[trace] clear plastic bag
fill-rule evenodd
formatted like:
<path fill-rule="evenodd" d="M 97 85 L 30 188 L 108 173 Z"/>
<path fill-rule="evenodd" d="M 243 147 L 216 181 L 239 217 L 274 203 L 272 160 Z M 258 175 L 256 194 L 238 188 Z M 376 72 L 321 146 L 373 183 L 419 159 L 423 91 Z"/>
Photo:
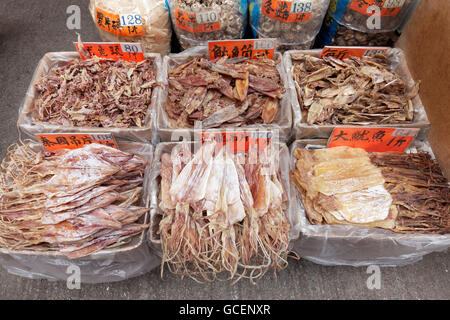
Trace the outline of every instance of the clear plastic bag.
<path fill-rule="evenodd" d="M 170 52 L 171 38 L 172 33 L 170 24 L 169 13 L 164 0 L 91 0 L 89 7 L 93 21 L 96 25 L 100 35 L 103 41 L 116 42 L 141 42 L 145 53 L 159 53 L 164 56 Z M 96 11 L 97 8 L 103 10 L 100 14 L 104 12 L 114 15 L 119 15 L 119 20 L 121 15 L 130 15 L 139 14 L 142 20 L 142 34 L 138 35 L 120 35 L 110 31 L 106 31 L 99 26 L 99 18 Z M 108 25 L 110 29 L 116 30 L 110 25 Z"/>
<path fill-rule="evenodd" d="M 294 242 L 294 248 L 301 257 L 316 263 L 326 265 L 343 265 L 358 266 L 373 265 L 400 266 L 420 261 L 424 255 L 432 252 L 443 251 L 450 247 L 450 234 L 420 234 L 416 233 L 402 234 L 379 228 L 372 228 L 349 225 L 314 225 L 309 222 L 303 206 L 300 193 L 296 190 L 293 195 L 300 206 L 300 238 Z M 318 148 L 326 146 L 327 140 L 320 139 L 295 140 L 290 147 L 291 155 L 291 169 L 294 169 L 296 160 L 292 152 L 297 148 L 314 147 Z M 428 143 L 415 140 L 405 152 L 426 151 L 434 157 Z"/>
<path fill-rule="evenodd" d="M 79 58 L 78 52 L 49 52 L 43 56 L 34 72 L 33 76 L 22 105 L 19 111 L 19 115 L 17 125 L 20 130 L 31 137 L 32 139 L 36 139 L 35 134 L 40 133 L 73 133 L 77 132 L 102 133 L 112 133 L 117 140 L 127 140 L 143 142 L 152 141 L 155 130 L 153 130 L 156 117 L 156 108 L 160 94 L 161 87 L 158 85 L 154 88 L 152 93 L 151 100 L 143 127 L 117 128 L 85 127 L 72 127 L 60 125 L 55 125 L 43 122 L 38 122 L 34 120 L 33 112 L 35 100 L 37 93 L 35 85 L 42 77 L 49 73 L 52 68 L 61 66 L 67 62 Z M 145 54 L 145 58 L 153 60 L 156 71 L 156 77 L 157 85 L 163 81 L 161 77 L 162 61 L 160 54 L 154 53 L 152 54 Z"/>
<path fill-rule="evenodd" d="M 170 10 L 170 14 L 174 30 L 183 49 L 186 49 L 195 46 L 206 45 L 209 40 L 239 39 L 243 37 L 245 33 L 247 24 L 247 9 L 248 7 L 247 0 L 208 0 L 204 1 L 198 0 L 192 0 L 188 1 L 182 0 L 167 0 Z"/>
<path fill-rule="evenodd" d="M 310 55 L 316 57 L 320 57 L 322 50 L 317 49 L 315 50 L 309 50 L 297 51 L 293 50 L 285 52 L 283 58 L 288 76 L 292 102 L 293 124 L 293 135 L 295 139 L 328 138 L 333 130 L 336 126 L 345 127 L 345 125 L 323 124 L 325 125 L 310 125 L 306 123 L 306 119 L 303 119 L 298 98 L 298 84 L 295 83 L 292 74 L 292 61 L 291 54 L 298 52 Z M 424 107 L 419 95 L 412 99 L 414 114 L 413 121 L 403 123 L 376 125 L 364 125 L 368 127 L 388 127 L 411 128 L 419 128 L 421 129 L 417 137 L 419 139 L 425 139 L 429 130 L 430 124 Z M 394 48 L 387 51 L 387 55 L 391 63 L 390 67 L 404 80 L 408 88 L 412 88 L 415 83 L 408 68 L 405 56 L 401 49 Z"/>
<path fill-rule="evenodd" d="M 330 0 L 306 0 L 298 1 L 262 0 L 249 0 L 250 23 L 254 36 L 260 38 L 276 38 L 279 51 L 291 50 L 310 49 L 314 42 L 315 38 L 319 31 L 324 17 L 327 11 Z"/>
<path fill-rule="evenodd" d="M 159 137 L 163 142 L 172 141 L 171 138 L 173 132 L 180 131 L 190 132 L 193 136 L 193 128 L 188 128 L 181 130 L 176 128 L 169 120 L 165 109 L 165 105 L 168 94 L 168 71 L 179 65 L 187 62 L 195 56 L 201 55 L 206 56 L 208 52 L 208 48 L 204 46 L 197 46 L 199 47 L 194 47 L 177 54 L 171 54 L 163 58 L 163 78 L 165 79 L 164 88 L 161 93 L 160 101 L 158 107 L 156 125 Z M 281 79 L 284 84 L 286 91 L 280 101 L 280 107 L 272 124 L 261 124 L 248 126 L 236 127 L 236 130 L 241 130 L 253 128 L 275 128 L 279 130 L 279 136 L 282 141 L 287 141 L 290 136 L 292 124 L 291 104 L 290 100 L 292 95 L 288 86 L 288 78 L 283 65 L 282 56 L 279 52 L 275 52 L 274 59 L 279 62 L 277 66 Z"/>
<path fill-rule="evenodd" d="M 133 237 L 130 242 L 116 247 L 106 248 L 83 258 L 69 259 L 60 253 L 54 251 L 10 250 L 0 247 L 0 263 L 9 273 L 28 278 L 37 279 L 59 280 L 66 281 L 70 275 L 74 274 L 74 266 L 80 268 L 81 283 L 99 283 L 119 281 L 138 276 L 148 272 L 160 264 L 160 259 L 149 250 L 146 241 L 147 230 L 143 230 L 140 234 Z M 151 171 L 153 156 L 153 147 L 149 144 L 145 144 L 134 142 L 118 142 L 119 150 L 139 155 L 148 161 L 143 182 L 143 192 L 140 205 L 148 208 L 150 204 L 150 193 Z M 149 220 L 149 212 L 138 222 L 147 224 Z M 43 147 L 39 144 L 33 144 L 32 148 L 37 150 Z"/>
<path fill-rule="evenodd" d="M 392 46 L 398 38 L 396 31 L 402 24 L 416 6 L 418 0 L 384 0 L 381 6 L 373 1 L 349 0 L 332 0 L 316 42 L 316 47 L 321 47 L 329 45 L 346 46 Z M 373 19 L 370 15 L 374 13 L 369 7 L 370 5 L 380 8 L 379 26 L 374 24 L 377 19 Z"/>

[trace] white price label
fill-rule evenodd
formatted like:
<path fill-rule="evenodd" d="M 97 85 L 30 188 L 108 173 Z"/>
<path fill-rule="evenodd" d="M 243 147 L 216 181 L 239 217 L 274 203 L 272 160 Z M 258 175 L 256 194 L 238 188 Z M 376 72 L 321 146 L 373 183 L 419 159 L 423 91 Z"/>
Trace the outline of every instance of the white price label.
<path fill-rule="evenodd" d="M 403 6 L 405 2 L 405 0 L 385 0 L 384 5 L 383 3 L 383 8 L 398 8 Z"/>
<path fill-rule="evenodd" d="M 218 20 L 218 16 L 217 12 L 213 11 L 204 11 L 206 12 L 202 12 L 196 13 L 196 22 L 199 24 L 210 23 L 217 22 Z"/>
<path fill-rule="evenodd" d="M 121 14 L 120 17 L 120 25 L 124 27 L 125 26 L 138 26 L 142 25 L 142 18 L 140 14 Z"/>
<path fill-rule="evenodd" d="M 392 134 L 392 136 L 408 136 L 406 137 L 412 136 L 412 137 L 416 136 L 420 129 L 416 128 L 396 128 Z"/>
<path fill-rule="evenodd" d="M 274 49 L 275 47 L 275 40 L 273 39 L 263 39 L 259 40 L 255 40 L 254 43 L 254 49 L 257 50 L 267 50 Z"/>
<path fill-rule="evenodd" d="M 123 52 L 128 53 L 138 53 L 143 52 L 142 47 L 140 43 L 120 43 L 121 49 Z"/>
<path fill-rule="evenodd" d="M 312 10 L 312 1 L 310 0 L 293 0 L 291 4 L 291 13 L 310 13 Z"/>

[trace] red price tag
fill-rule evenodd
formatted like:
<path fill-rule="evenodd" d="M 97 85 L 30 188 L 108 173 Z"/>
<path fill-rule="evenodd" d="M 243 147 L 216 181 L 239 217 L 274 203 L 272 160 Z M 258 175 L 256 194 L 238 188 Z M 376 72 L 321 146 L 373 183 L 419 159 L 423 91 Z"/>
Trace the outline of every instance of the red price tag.
<path fill-rule="evenodd" d="M 138 62 L 145 60 L 144 54 L 140 43 L 121 43 L 99 42 L 83 42 L 84 51 L 82 47 L 80 49 L 79 43 L 75 42 L 74 43 L 80 55 L 80 57 L 84 60 L 91 56 L 95 56 L 106 59 L 119 60 L 131 61 Z"/>
<path fill-rule="evenodd" d="M 374 15 L 370 9 L 369 11 L 369 6 L 375 6 L 379 7 L 380 11 L 380 16 L 393 16 L 397 15 L 403 6 L 406 0 L 353 0 L 350 5 L 350 9 L 351 9 L 365 15 Z"/>
<path fill-rule="evenodd" d="M 229 151 L 234 153 L 239 152 L 248 152 L 250 147 L 257 145 L 260 151 L 264 150 L 268 145 L 272 139 L 272 133 L 269 131 L 256 131 L 254 132 L 204 132 L 200 133 L 200 139 L 202 144 L 206 141 L 216 141 L 220 145 L 227 145 Z"/>
<path fill-rule="evenodd" d="M 343 60 L 348 58 L 352 56 L 354 57 L 373 56 L 378 53 L 386 53 L 388 47 L 349 47 L 329 46 L 325 46 L 322 51 L 320 58 L 331 56 L 337 59 Z"/>
<path fill-rule="evenodd" d="M 217 12 L 213 10 L 195 13 L 189 13 L 178 8 L 175 8 L 175 20 L 178 27 L 186 31 L 193 33 L 199 33 L 210 32 L 220 30 L 219 16 Z"/>
<path fill-rule="evenodd" d="M 287 1 L 277 0 L 264 0 L 262 4 L 262 13 L 272 19 L 278 20 L 284 22 L 301 22 L 310 20 L 313 4 L 313 0 L 291 0 Z"/>
<path fill-rule="evenodd" d="M 333 131 L 328 141 L 328 147 L 345 146 L 364 149 L 371 152 L 377 152 L 394 151 L 403 152 L 415 137 L 420 130 L 417 128 L 386 128 L 378 127 L 374 128 L 360 127 L 336 127 Z"/>
<path fill-rule="evenodd" d="M 143 35 L 144 31 L 142 23 L 142 18 L 140 14 L 114 14 L 98 8 L 95 9 L 96 19 L 96 23 L 98 27 L 107 32 L 121 36 L 132 36 Z"/>
<path fill-rule="evenodd" d="M 272 38 L 268 38 L 266 39 L 259 39 L 237 40 L 209 41 L 208 43 L 209 51 L 209 55 L 211 60 L 224 56 L 228 56 L 231 58 L 243 57 L 254 58 L 265 56 L 270 59 L 273 59 L 275 48 L 276 39 Z"/>
<path fill-rule="evenodd" d="M 111 133 L 90 134 L 70 133 L 66 134 L 54 133 L 45 133 L 43 134 L 36 134 L 37 138 L 40 140 L 44 147 L 48 151 L 52 151 L 60 149 L 74 149 L 81 148 L 86 145 L 94 143 L 102 144 L 117 149 L 117 144 L 114 138 Z"/>

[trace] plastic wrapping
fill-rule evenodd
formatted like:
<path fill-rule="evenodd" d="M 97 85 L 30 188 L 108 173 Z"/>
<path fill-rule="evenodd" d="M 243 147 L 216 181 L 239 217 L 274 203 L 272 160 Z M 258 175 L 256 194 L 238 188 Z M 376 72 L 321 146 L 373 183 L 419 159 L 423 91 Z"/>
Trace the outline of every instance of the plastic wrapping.
<path fill-rule="evenodd" d="M 23 250 L 17 251 L 0 248 L 0 263 L 9 273 L 33 279 L 66 280 L 72 274 L 74 269 L 68 269 L 69 266 L 78 266 L 80 269 L 81 283 L 99 283 L 119 281 L 138 276 L 148 272 L 160 264 L 160 259 L 150 251 L 145 240 L 147 230 L 143 230 L 140 234 L 133 237 L 129 243 L 116 247 L 104 249 L 85 257 L 77 259 L 69 259 L 57 251 L 41 251 Z M 145 144 L 134 142 L 118 142 L 119 150 L 139 155 L 148 161 L 143 182 L 143 192 L 140 205 L 148 208 L 150 204 L 150 191 L 151 171 L 153 155 L 153 147 L 149 144 Z M 150 214 L 148 213 L 138 221 L 141 223 L 148 223 Z M 33 144 L 31 148 L 36 149 L 42 148 L 40 144 Z"/>
<path fill-rule="evenodd" d="M 381 14 L 379 17 L 380 26 L 373 26 L 376 20 L 368 20 L 371 16 L 367 12 L 369 5 L 374 5 L 373 1 L 349 0 L 332 0 L 327 13 L 316 43 L 316 47 L 322 47 L 327 45 L 350 46 L 393 46 L 398 37 L 396 29 L 400 27 L 405 19 L 409 16 L 410 11 L 415 9 L 418 0 L 405 0 L 401 6 L 396 8 L 395 2 L 401 4 L 403 1 L 391 1 L 387 0 L 383 2 L 383 6 L 378 5 L 381 10 Z M 392 6 L 395 8 L 383 8 L 384 5 Z"/>
<path fill-rule="evenodd" d="M 298 50 L 311 48 L 322 24 L 323 19 L 327 11 L 330 0 L 294 1 L 264 0 L 249 0 L 250 22 L 252 30 L 254 36 L 260 38 L 276 38 L 278 47 L 281 51 L 298 49 Z M 283 11 L 280 6 L 286 4 L 287 6 Z M 300 9 L 294 10 L 294 5 Z"/>
<path fill-rule="evenodd" d="M 320 56 L 322 50 L 311 50 L 297 51 L 293 50 L 285 52 L 283 59 L 285 65 L 289 80 L 290 91 L 291 95 L 293 119 L 293 135 L 295 139 L 324 138 L 328 139 L 330 135 L 335 127 L 346 127 L 346 125 L 333 124 L 319 125 L 309 125 L 302 117 L 301 110 L 297 95 L 296 84 L 293 79 L 292 72 L 292 64 L 291 53 L 295 52 L 299 52 L 316 57 Z M 425 140 L 430 126 L 425 109 L 418 93 L 418 95 L 412 99 L 414 114 L 413 121 L 402 123 L 373 125 L 363 125 L 366 127 L 388 127 L 411 128 L 421 128 L 416 139 Z M 398 73 L 409 89 L 413 87 L 415 82 L 410 73 L 403 51 L 396 48 L 387 50 L 387 55 L 391 63 L 390 66 L 394 72 Z"/>
<path fill-rule="evenodd" d="M 160 53 L 162 56 L 170 52 L 172 30 L 169 17 L 169 13 L 164 0 L 90 0 L 89 9 L 93 20 L 96 25 L 100 35 L 103 41 L 116 42 L 139 42 L 143 45 L 144 52 L 151 53 Z M 142 20 L 143 34 L 126 36 L 119 35 L 104 30 L 98 26 L 98 18 L 96 14 L 96 7 L 111 14 L 117 15 L 124 14 L 139 14 Z"/>
<path fill-rule="evenodd" d="M 174 30 L 183 49 L 206 44 L 210 40 L 241 39 L 245 34 L 247 23 L 247 11 L 248 7 L 247 0 L 167 0 L 170 10 L 170 14 Z"/>
<path fill-rule="evenodd" d="M 118 140 L 128 140 L 142 142 L 152 141 L 154 132 L 153 128 L 156 118 L 156 108 L 161 89 L 159 85 L 154 88 L 152 94 L 151 101 L 143 127 L 115 128 L 89 127 L 74 127 L 59 125 L 55 125 L 43 122 L 38 122 L 34 120 L 33 114 L 34 104 L 36 94 L 35 84 L 54 67 L 58 67 L 71 60 L 79 59 L 79 52 L 50 52 L 45 54 L 39 63 L 35 71 L 28 89 L 23 103 L 19 111 L 19 115 L 17 125 L 21 131 L 29 135 L 32 139 L 36 139 L 35 134 L 40 133 L 111 133 Z M 154 61 L 154 65 L 156 69 L 156 80 L 158 84 L 162 82 L 162 70 L 161 55 L 154 53 L 150 54 L 145 54 L 145 57 Z"/>
<path fill-rule="evenodd" d="M 173 148 L 181 142 L 164 142 L 157 145 L 155 152 L 154 161 L 152 170 L 151 197 L 151 206 L 153 210 L 151 211 L 150 226 L 148 232 L 149 233 L 148 237 L 149 245 L 161 256 L 161 243 L 158 231 L 162 214 L 160 207 L 159 209 L 158 197 L 160 189 L 160 177 L 161 157 L 163 153 L 170 153 Z M 293 241 L 299 237 L 300 223 L 299 211 L 300 207 L 297 201 L 292 201 L 295 190 L 294 186 L 291 186 L 289 178 L 289 165 L 290 167 L 289 151 L 285 143 L 275 143 L 275 150 L 279 150 L 279 161 L 281 177 L 281 181 L 283 185 L 288 191 L 288 203 L 287 216 L 291 226 L 289 236 L 291 241 Z M 192 148 L 194 148 L 194 143 L 198 146 L 200 142 L 189 142 Z M 207 132 L 214 132 L 209 130 Z"/>
<path fill-rule="evenodd" d="M 165 88 L 161 93 L 161 98 L 158 105 L 156 125 L 159 136 L 162 142 L 172 141 L 172 134 L 176 132 L 189 132 L 192 138 L 194 130 L 193 128 L 186 128 L 184 129 L 176 128 L 170 123 L 165 109 L 165 105 L 168 94 L 168 72 L 173 68 L 190 60 L 195 56 L 202 55 L 206 55 L 208 51 L 207 47 L 199 46 L 184 51 L 178 54 L 171 54 L 164 57 L 163 64 L 163 77 L 165 80 Z M 274 59 L 280 61 L 277 66 L 281 79 L 284 84 L 286 91 L 280 101 L 280 108 L 272 124 L 262 124 L 237 127 L 234 129 L 241 130 L 255 128 L 260 128 L 275 129 L 279 130 L 279 138 L 283 141 L 287 141 L 290 136 L 292 124 L 292 116 L 290 104 L 290 100 L 292 95 L 290 86 L 288 88 L 288 78 L 284 68 L 281 54 L 275 51 Z"/>
<path fill-rule="evenodd" d="M 293 195 L 300 206 L 300 237 L 294 244 L 294 248 L 300 256 L 315 263 L 326 265 L 347 265 L 354 266 L 375 265 L 398 266 L 409 264 L 421 260 L 424 255 L 432 252 L 443 251 L 450 247 L 450 234 L 402 234 L 379 228 L 370 228 L 351 225 L 312 225 L 307 218 L 302 203 L 300 194 L 297 190 Z M 304 148 L 308 146 L 312 148 L 326 146 L 327 140 L 321 139 L 313 140 L 295 140 L 290 147 L 291 155 L 291 169 L 294 169 L 296 160 L 292 152 L 297 148 Z M 413 141 L 405 152 L 426 151 L 434 157 L 427 142 Z"/>

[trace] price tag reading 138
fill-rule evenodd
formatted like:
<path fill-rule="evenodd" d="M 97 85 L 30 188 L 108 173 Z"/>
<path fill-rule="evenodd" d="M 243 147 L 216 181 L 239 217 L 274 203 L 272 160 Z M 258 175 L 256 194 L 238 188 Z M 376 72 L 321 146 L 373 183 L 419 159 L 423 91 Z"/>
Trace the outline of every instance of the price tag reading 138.
<path fill-rule="evenodd" d="M 232 58 L 245 57 L 253 59 L 255 58 L 264 56 L 270 59 L 273 59 L 276 41 L 276 39 L 272 38 L 265 39 L 259 39 L 237 40 L 233 40 L 211 41 L 208 42 L 209 52 L 210 59 L 213 60 L 225 56 Z"/>
<path fill-rule="evenodd" d="M 300 22 L 307 21 L 310 19 L 313 8 L 313 0 L 291 0 L 293 1 L 285 0 L 263 0 L 262 9 L 262 13 L 272 19 L 278 20 L 284 22 Z"/>

